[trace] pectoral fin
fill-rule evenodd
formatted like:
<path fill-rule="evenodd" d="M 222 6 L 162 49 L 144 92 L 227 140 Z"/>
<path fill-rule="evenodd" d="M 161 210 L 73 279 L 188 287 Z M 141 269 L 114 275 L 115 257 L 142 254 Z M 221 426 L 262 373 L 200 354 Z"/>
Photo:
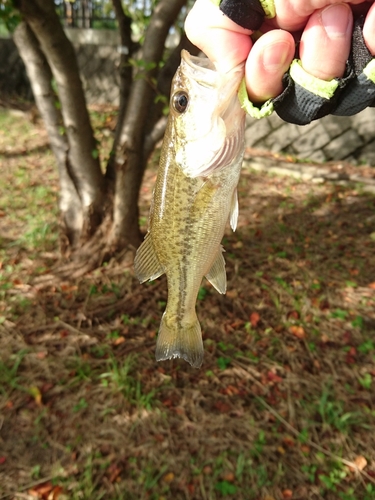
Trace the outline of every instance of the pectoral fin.
<path fill-rule="evenodd" d="M 211 268 L 205 277 L 214 287 L 219 293 L 224 294 L 226 293 L 226 287 L 227 283 L 226 280 L 225 261 L 222 253 L 224 251 L 222 247 L 220 247 L 218 253 L 214 262 Z"/>
<path fill-rule="evenodd" d="M 160 263 L 156 254 L 152 243 L 152 239 L 150 233 L 147 233 L 145 239 L 138 249 L 135 256 L 134 265 L 135 273 L 141 284 L 142 283 L 148 280 L 152 280 L 156 279 L 161 276 L 164 272 L 164 268 Z"/>
<path fill-rule="evenodd" d="M 239 210 L 238 200 L 237 189 L 235 189 L 233 193 L 231 204 L 230 221 L 230 225 L 233 231 L 235 231 L 236 230 L 238 218 Z"/>

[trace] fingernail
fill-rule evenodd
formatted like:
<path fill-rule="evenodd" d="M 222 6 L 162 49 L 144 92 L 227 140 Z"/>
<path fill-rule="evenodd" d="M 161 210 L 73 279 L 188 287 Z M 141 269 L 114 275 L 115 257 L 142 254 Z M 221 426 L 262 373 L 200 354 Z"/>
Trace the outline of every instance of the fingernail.
<path fill-rule="evenodd" d="M 262 57 L 263 67 L 269 72 L 275 72 L 280 70 L 285 64 L 290 51 L 289 44 L 281 42 L 277 42 L 279 43 L 274 43 L 267 46 L 263 49 Z"/>
<path fill-rule="evenodd" d="M 351 18 L 351 12 L 350 7 L 345 4 L 341 4 L 337 5 L 333 5 L 329 6 L 322 11 L 321 16 L 322 23 L 327 34 L 330 39 L 334 39 L 342 37 L 346 35 L 347 33 Z"/>

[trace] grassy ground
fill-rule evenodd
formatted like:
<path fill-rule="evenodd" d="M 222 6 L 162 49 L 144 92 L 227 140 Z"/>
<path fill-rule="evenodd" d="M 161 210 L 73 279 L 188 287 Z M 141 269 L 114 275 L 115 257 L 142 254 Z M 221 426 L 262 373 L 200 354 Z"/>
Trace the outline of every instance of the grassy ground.
<path fill-rule="evenodd" d="M 129 265 L 112 262 L 77 280 L 50 279 L 52 267 L 58 262 L 56 202 L 58 186 L 52 158 L 42 126 L 3 111 L 0 115 L 0 246 L 0 499 L 17 499 L 158 500 L 173 499 L 320 500 L 373 500 L 375 494 L 375 198 L 355 186 L 316 185 L 285 178 L 256 173 L 244 168 L 240 184 L 240 215 L 238 232 L 225 235 L 228 287 L 227 296 L 219 296 L 206 281 L 202 285 L 197 306 L 204 336 L 205 360 L 199 371 L 178 360 L 157 364 L 154 359 L 155 338 L 167 297 L 165 279 L 139 286 Z M 142 223 L 146 220 L 155 168 L 149 169 L 141 192 Z M 99 138 L 107 137 L 110 118 L 97 116 Z"/>

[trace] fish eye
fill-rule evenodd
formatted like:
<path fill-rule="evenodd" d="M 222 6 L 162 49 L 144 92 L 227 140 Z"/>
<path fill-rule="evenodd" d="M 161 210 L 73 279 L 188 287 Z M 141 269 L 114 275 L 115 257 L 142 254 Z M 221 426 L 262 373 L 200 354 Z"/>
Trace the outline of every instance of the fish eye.
<path fill-rule="evenodd" d="M 188 105 L 189 99 L 189 98 L 188 94 L 184 91 L 178 91 L 173 95 L 172 102 L 173 106 L 176 111 L 181 114 L 185 111 Z"/>

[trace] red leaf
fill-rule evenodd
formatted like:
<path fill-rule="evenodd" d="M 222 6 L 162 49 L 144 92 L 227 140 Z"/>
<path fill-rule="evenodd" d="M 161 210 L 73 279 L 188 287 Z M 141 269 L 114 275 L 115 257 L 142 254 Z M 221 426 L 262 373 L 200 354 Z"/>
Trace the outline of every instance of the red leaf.
<path fill-rule="evenodd" d="M 270 382 L 278 383 L 283 381 L 283 379 L 279 376 L 273 372 L 271 371 L 270 370 L 267 374 L 267 377 Z"/>
<path fill-rule="evenodd" d="M 257 325 L 260 320 L 260 317 L 259 313 L 255 312 L 252 312 L 250 316 L 250 322 L 253 328 L 256 328 Z"/>
<path fill-rule="evenodd" d="M 221 413 L 227 413 L 231 410 L 231 406 L 230 405 L 226 403 L 221 401 L 217 401 L 214 405 L 214 408 L 218 410 Z"/>
<path fill-rule="evenodd" d="M 289 332 L 299 339 L 304 339 L 306 338 L 306 334 L 303 328 L 304 327 L 293 325 L 289 327 Z"/>

